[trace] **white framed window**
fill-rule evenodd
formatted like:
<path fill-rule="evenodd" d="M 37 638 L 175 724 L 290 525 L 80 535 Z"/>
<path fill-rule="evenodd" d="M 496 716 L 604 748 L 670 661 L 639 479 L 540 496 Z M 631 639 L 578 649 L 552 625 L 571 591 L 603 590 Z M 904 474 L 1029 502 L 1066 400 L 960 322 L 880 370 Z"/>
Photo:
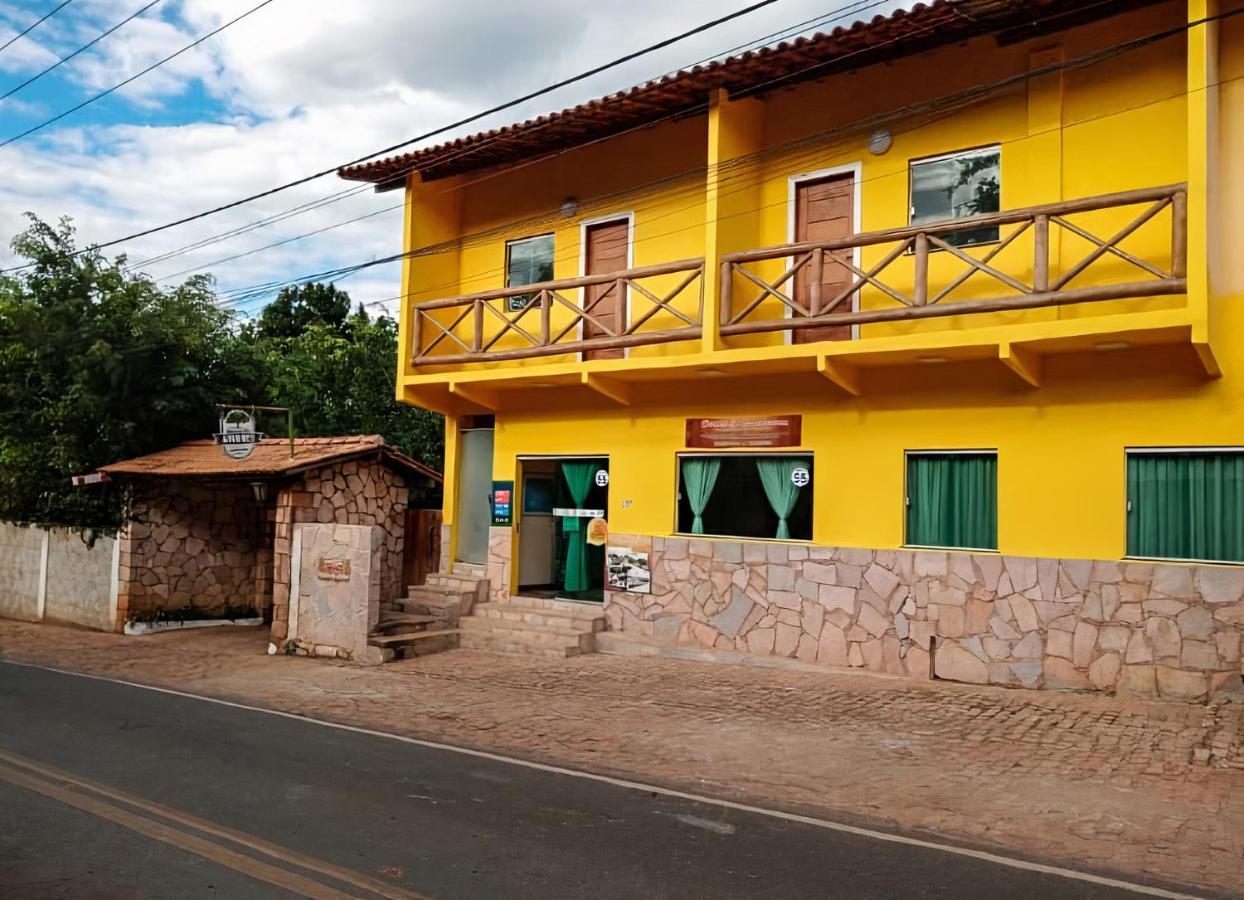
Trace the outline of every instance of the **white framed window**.
<path fill-rule="evenodd" d="M 506 276 L 505 287 L 515 287 L 553 280 L 554 264 L 554 234 L 540 235 L 507 241 L 505 267 Z M 529 300 L 531 295 L 519 295 L 508 298 L 506 307 L 509 312 L 521 311 Z"/>
<path fill-rule="evenodd" d="M 910 161 L 909 166 L 910 203 L 909 224 L 916 225 L 933 221 L 962 218 L 999 211 L 1001 178 L 1000 147 L 996 145 Z M 998 226 L 954 232 L 944 238 L 946 242 L 960 247 L 995 242 L 1000 238 Z"/>

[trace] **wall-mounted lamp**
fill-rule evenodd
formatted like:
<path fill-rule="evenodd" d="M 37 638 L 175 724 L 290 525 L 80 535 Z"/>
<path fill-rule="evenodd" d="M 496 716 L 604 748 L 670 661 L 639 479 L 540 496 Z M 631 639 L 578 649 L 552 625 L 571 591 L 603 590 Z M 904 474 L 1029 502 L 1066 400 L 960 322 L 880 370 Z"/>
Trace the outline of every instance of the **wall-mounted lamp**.
<path fill-rule="evenodd" d="M 266 504 L 269 498 L 269 484 L 265 481 L 255 481 L 250 484 L 255 502 L 261 505 Z"/>
<path fill-rule="evenodd" d="M 883 155 L 892 147 L 892 135 L 887 129 L 881 128 L 874 131 L 869 137 L 867 143 L 868 150 L 874 155 Z"/>
<path fill-rule="evenodd" d="M 561 217 L 570 218 L 578 214 L 580 210 L 580 203 L 576 197 L 568 197 L 562 204 L 560 208 Z"/>

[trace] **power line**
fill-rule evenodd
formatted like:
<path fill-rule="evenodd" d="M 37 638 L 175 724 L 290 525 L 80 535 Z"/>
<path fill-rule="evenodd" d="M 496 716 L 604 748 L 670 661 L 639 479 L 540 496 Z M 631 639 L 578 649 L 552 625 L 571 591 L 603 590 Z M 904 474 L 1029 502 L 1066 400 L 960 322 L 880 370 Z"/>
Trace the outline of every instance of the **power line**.
<path fill-rule="evenodd" d="M 371 267 L 411 258 L 434 255 L 458 248 L 461 239 L 375 259 L 280 282 L 269 282 L 224 292 L 226 299 L 224 305 L 239 305 L 248 303 L 272 291 L 292 285 L 315 281 L 339 279 Z M 1019 137 L 995 142 L 1002 145 L 1020 143 L 1058 131 L 1065 130 L 1131 113 L 1144 108 L 1170 102 L 1191 93 L 1186 90 L 1175 94 L 1142 103 L 1125 109 L 1090 117 Z M 1171 35 L 1160 32 L 1160 35 L 1119 45 L 1108 52 L 1098 52 L 1063 63 L 1055 64 L 1054 68 L 1060 69 L 1079 68 L 1119 55 Z M 980 94 L 983 87 L 997 88 L 990 85 L 980 85 L 950 97 L 960 98 L 957 106 L 929 121 L 922 122 L 914 127 L 924 127 L 952 113 Z M 812 137 L 824 137 L 822 133 L 818 135 L 799 139 L 783 145 L 775 145 L 733 161 L 737 162 L 750 157 L 756 158 L 770 154 L 775 150 L 789 150 L 789 144 L 805 143 Z M 738 211 L 722 218 L 733 218 L 758 212 L 770 207 L 784 206 L 789 201 L 783 200 Z M 699 223 L 636 239 L 636 243 L 668 237 L 673 234 L 702 226 Z M 497 274 L 502 269 L 495 268 L 458 279 L 458 283 Z M 903 171 L 886 173 L 860 180 L 860 184 L 907 174 Z M 511 229 L 515 223 L 508 223 L 480 235 L 484 236 Z M 1034 78 L 1048 73 L 1045 68 L 1022 74 L 1024 78 Z M 1234 81 L 1244 80 L 1244 75 L 1225 79 L 1206 87 L 1214 87 Z M 685 207 L 667 212 L 658 218 L 671 216 L 697 205 L 697 202 Z M 728 193 L 737 193 L 756 187 L 758 180 Z M 1015 79 L 1007 79 L 993 84 L 1003 87 L 1010 87 Z M 912 113 L 907 109 L 888 115 L 906 117 Z M 728 183 L 731 177 L 741 179 L 744 175 L 728 176 L 722 183 Z M 441 286 L 421 286 L 420 292 Z M 374 302 L 381 303 L 402 298 L 398 297 Z M 533 228 L 543 222 L 532 221 Z M 567 255 L 562 261 L 573 258 Z"/>
<path fill-rule="evenodd" d="M 359 164 L 377 156 L 389 154 L 413 144 L 444 133 L 560 89 L 679 42 L 772 4 L 778 0 L 759 0 L 753 4 L 587 70 L 482 111 L 395 144 L 288 182 L 177 220 L 94 245 L 94 249 L 102 249 L 197 220 L 289 189 L 334 174 L 341 168 Z M 124 85 L 193 46 L 192 44 L 119 85 L 43 123 L 0 143 L 0 148 L 41 129 Z M 199 43 L 271 2 L 265 1 L 195 43 Z"/>
<path fill-rule="evenodd" d="M 0 52 L 2 52 L 15 42 L 28 34 L 40 25 L 69 5 L 74 0 L 65 0 L 50 11 L 25 29 L 14 36 L 0 46 Z"/>
<path fill-rule="evenodd" d="M 0 96 L 0 100 L 4 100 L 23 89 L 57 68 L 90 48 L 129 22 L 138 17 L 162 1 L 163 0 L 154 0 L 126 18 L 117 23 L 93 39 L 26 80 L 12 88 Z"/>
<path fill-rule="evenodd" d="M 0 149 L 16 141 L 35 133 L 130 84 L 148 73 L 196 47 L 217 34 L 270 4 L 275 0 L 261 0 L 263 1 L 234 18 L 135 74 L 45 121 L 0 142 Z"/>
<path fill-rule="evenodd" d="M 727 49 L 719 51 L 694 63 L 667 72 L 650 80 L 655 80 L 683 69 L 694 67 L 717 58 L 735 53 L 739 50 L 761 46 L 774 39 L 783 39 L 814 27 L 842 19 L 849 15 L 857 15 L 869 9 L 887 4 L 892 0 L 855 0 L 845 6 L 819 15 Z M 205 246 L 252 230 L 250 226 L 243 227 L 223 232 L 216 236 L 186 245 L 128 266 L 127 269 L 136 269 L 150 264 L 164 261 Z M 309 211 L 369 190 L 368 185 L 363 185 L 358 188 L 327 195 L 322 203 L 311 201 L 294 209 L 300 211 Z M 575 149 L 639 130 L 686 113 L 686 111 L 645 122 L 618 133 L 577 145 Z M 451 160 L 470 153 L 500 138 L 494 136 L 485 138 L 470 148 L 448 155 L 444 159 Z M 250 224 L 256 228 L 263 227 L 281 219 L 272 216 Z M 399 171 L 395 177 L 399 177 L 413 170 L 413 166 Z M 305 237 L 320 233 L 324 228 L 299 236 Z M 456 190 L 478 182 L 470 182 L 464 185 L 454 186 Z M 535 128 L 546 127 L 547 123 L 536 124 Z M 522 167 L 533 163 L 521 163 Z M 161 280 L 173 276 L 162 276 Z M 231 257 L 223 261 L 228 261 L 236 257 Z M 510 171 L 518 167 L 511 167 Z"/>

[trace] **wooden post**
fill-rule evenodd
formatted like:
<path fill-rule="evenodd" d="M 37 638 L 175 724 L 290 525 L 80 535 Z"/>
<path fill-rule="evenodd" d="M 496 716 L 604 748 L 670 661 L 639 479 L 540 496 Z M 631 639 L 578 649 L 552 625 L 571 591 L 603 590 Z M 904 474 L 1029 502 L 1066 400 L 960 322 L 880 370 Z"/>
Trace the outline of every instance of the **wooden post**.
<path fill-rule="evenodd" d="M 729 262 L 722 262 L 721 267 L 721 277 L 719 289 L 720 309 L 720 315 L 718 321 L 720 327 L 731 323 L 732 311 L 732 299 L 733 265 Z"/>
<path fill-rule="evenodd" d="M 420 355 L 422 343 L 422 314 L 420 310 L 416 308 L 411 308 L 411 346 L 410 357 L 412 364 L 418 362 Z"/>
<path fill-rule="evenodd" d="M 1172 236 L 1171 259 L 1171 276 L 1177 278 L 1185 278 L 1187 273 L 1188 236 L 1187 225 L 1187 192 L 1181 190 L 1174 193 L 1172 197 Z"/>
<path fill-rule="evenodd" d="M 484 301 L 481 299 L 474 300 L 473 316 L 474 322 L 472 344 L 474 351 L 478 353 L 482 350 L 483 338 L 483 315 L 484 311 L 483 306 Z"/>
<path fill-rule="evenodd" d="M 549 291 L 546 289 L 540 291 L 539 302 L 541 307 L 540 314 L 540 332 L 541 344 L 546 347 L 550 342 L 551 299 Z"/>
<path fill-rule="evenodd" d="M 816 249 L 812 251 L 809 276 L 809 315 L 815 317 L 820 314 L 822 305 L 824 250 Z"/>
<path fill-rule="evenodd" d="M 929 244 L 927 234 L 922 232 L 915 236 L 913 306 L 923 306 L 927 304 L 928 294 L 928 266 Z"/>
<path fill-rule="evenodd" d="M 1049 280 L 1049 216 L 1045 214 L 1036 214 L 1033 219 L 1034 227 L 1034 253 L 1033 276 L 1033 291 L 1039 293 L 1048 290 Z"/>
<path fill-rule="evenodd" d="M 629 312 L 625 277 L 617 277 L 615 288 L 616 294 L 617 314 L 614 319 L 615 336 L 626 333 L 630 317 Z"/>

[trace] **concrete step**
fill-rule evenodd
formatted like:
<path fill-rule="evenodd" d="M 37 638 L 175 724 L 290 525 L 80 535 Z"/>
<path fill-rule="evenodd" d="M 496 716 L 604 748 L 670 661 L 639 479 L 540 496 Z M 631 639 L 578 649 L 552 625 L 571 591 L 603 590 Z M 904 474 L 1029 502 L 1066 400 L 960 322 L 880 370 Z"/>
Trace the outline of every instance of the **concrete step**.
<path fill-rule="evenodd" d="M 608 621 L 597 611 L 596 615 L 590 616 L 578 611 L 565 611 L 554 609 L 541 609 L 505 602 L 489 602 L 474 606 L 472 616 L 494 620 L 526 623 L 535 626 L 547 626 L 573 629 L 585 632 L 599 632 L 605 630 Z"/>
<path fill-rule="evenodd" d="M 447 637 L 460 633 L 455 629 L 405 631 L 389 634 L 373 633 L 368 635 L 368 643 L 373 646 L 384 647 L 394 647 L 413 643 L 417 641 Z"/>
<path fill-rule="evenodd" d="M 602 603 L 595 603 L 521 596 L 515 595 L 508 598 L 507 603 L 531 609 L 549 611 L 586 618 L 592 618 L 604 616 L 604 607 Z"/>
<path fill-rule="evenodd" d="M 391 632 L 399 629 L 403 631 L 414 630 L 431 625 L 438 627 L 444 625 L 444 617 L 404 612 L 387 612 L 382 612 L 376 627 L 376 632 Z"/>
<path fill-rule="evenodd" d="M 486 576 L 486 565 L 482 563 L 469 563 L 457 561 L 452 563 L 451 568 L 451 573 L 456 574 L 477 576 L 482 578 Z"/>
<path fill-rule="evenodd" d="M 479 631 L 477 632 L 464 632 L 459 635 L 459 648 L 479 650 L 514 655 L 534 656 L 558 659 L 563 659 L 580 655 L 580 651 L 576 646 L 536 647 L 508 640 L 505 635 L 489 632 Z"/>
<path fill-rule="evenodd" d="M 435 590 L 448 590 L 456 592 L 467 592 L 471 594 L 475 602 L 487 602 L 490 587 L 489 580 L 483 577 L 467 576 L 439 572 L 428 574 L 424 585 L 419 587 Z M 415 590 L 420 588 L 412 586 L 409 590 Z"/>
<path fill-rule="evenodd" d="M 526 622 L 473 617 L 461 619 L 459 627 L 463 634 L 476 635 L 488 635 L 490 639 L 502 643 L 519 645 L 534 649 L 555 647 L 572 648 L 581 653 L 594 651 L 594 632 L 572 628 L 535 625 Z"/>

